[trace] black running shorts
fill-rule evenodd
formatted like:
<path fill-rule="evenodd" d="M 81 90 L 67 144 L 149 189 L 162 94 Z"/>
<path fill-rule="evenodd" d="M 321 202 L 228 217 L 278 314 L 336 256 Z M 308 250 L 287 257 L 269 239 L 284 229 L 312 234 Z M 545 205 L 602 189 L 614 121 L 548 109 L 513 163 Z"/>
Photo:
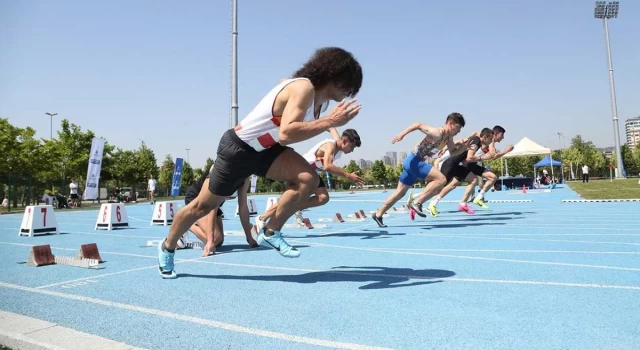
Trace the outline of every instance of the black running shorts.
<path fill-rule="evenodd" d="M 290 148 L 277 143 L 269 148 L 259 152 L 253 149 L 239 138 L 232 128 L 224 133 L 219 143 L 215 165 L 209 177 L 209 190 L 214 194 L 221 196 L 230 196 L 243 185 L 247 177 L 254 174 L 258 176 L 265 177 L 269 169 L 279 155 Z"/>

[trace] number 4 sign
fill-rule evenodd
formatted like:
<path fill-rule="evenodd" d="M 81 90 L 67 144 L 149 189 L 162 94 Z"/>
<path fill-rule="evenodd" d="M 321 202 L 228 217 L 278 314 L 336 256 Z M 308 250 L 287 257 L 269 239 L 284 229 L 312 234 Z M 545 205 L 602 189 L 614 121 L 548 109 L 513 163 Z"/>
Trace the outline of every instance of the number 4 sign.
<path fill-rule="evenodd" d="M 35 235 L 48 234 L 56 234 L 58 233 L 55 213 L 51 205 L 45 205 L 41 206 L 26 206 L 19 232 L 19 236 L 27 236 L 31 237 Z"/>
<path fill-rule="evenodd" d="M 116 228 L 128 228 L 128 218 L 126 208 L 123 204 L 119 203 L 110 203 L 108 204 L 102 204 L 100 211 L 98 213 L 95 229 L 103 229 L 112 230 Z"/>

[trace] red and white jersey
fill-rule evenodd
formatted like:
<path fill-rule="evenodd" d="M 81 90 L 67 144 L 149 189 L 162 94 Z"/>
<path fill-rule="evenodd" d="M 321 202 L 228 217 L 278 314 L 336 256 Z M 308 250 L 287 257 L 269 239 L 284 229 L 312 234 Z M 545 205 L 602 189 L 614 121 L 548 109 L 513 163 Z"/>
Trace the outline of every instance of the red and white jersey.
<path fill-rule="evenodd" d="M 297 80 L 305 79 L 307 78 L 297 78 L 283 81 L 271 90 L 245 118 L 243 118 L 235 128 L 236 133 L 239 138 L 257 151 L 261 151 L 271 147 L 279 141 L 279 131 L 281 116 L 274 115 L 273 110 L 277 96 L 287 85 Z M 314 115 L 315 103 L 306 111 L 304 121 L 311 121 L 315 119 Z"/>
<path fill-rule="evenodd" d="M 331 142 L 335 144 L 337 141 L 334 139 L 325 139 L 317 144 L 311 149 L 303 155 L 305 159 L 315 170 L 320 171 L 324 170 L 323 156 L 319 156 L 317 155 L 319 148 L 326 144 Z M 339 159 L 343 151 L 338 151 L 334 156 L 334 160 Z"/>

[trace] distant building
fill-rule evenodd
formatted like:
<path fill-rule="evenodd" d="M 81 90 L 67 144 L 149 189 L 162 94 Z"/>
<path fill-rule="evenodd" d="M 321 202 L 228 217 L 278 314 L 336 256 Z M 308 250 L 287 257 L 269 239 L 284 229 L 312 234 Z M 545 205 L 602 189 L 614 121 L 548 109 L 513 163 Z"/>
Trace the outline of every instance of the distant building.
<path fill-rule="evenodd" d="M 626 143 L 632 151 L 639 142 L 640 144 L 640 115 L 639 117 L 627 119 L 625 123 Z"/>

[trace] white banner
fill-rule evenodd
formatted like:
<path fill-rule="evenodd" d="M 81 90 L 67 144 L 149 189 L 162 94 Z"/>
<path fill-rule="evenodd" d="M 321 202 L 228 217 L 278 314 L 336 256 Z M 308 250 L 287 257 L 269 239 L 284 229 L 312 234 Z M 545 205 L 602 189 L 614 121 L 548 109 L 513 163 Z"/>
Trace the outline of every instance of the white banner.
<path fill-rule="evenodd" d="M 88 167 L 85 189 L 82 197 L 86 200 L 91 199 L 97 199 L 99 190 L 98 190 L 100 174 L 104 148 L 104 140 L 100 138 L 94 138 L 92 144 Z"/>
<path fill-rule="evenodd" d="M 257 177 L 256 175 L 252 175 L 251 184 L 251 193 L 255 193 L 256 191 L 257 181 Z"/>

